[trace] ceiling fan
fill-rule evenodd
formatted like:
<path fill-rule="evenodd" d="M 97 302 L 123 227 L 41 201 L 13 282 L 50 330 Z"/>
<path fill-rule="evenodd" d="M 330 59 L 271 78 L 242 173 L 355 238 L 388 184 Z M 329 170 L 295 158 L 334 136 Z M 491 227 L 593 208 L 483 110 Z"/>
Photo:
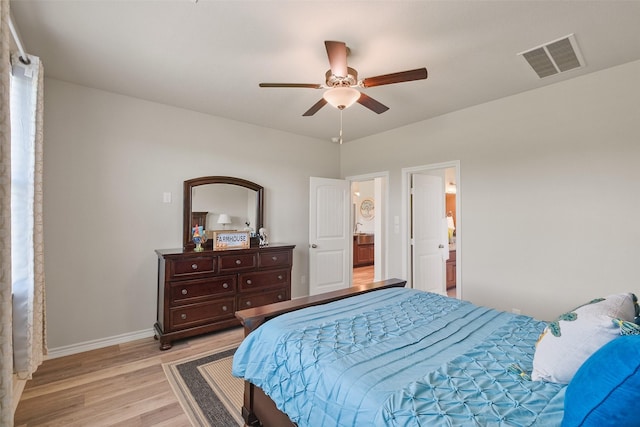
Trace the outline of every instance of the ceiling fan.
<path fill-rule="evenodd" d="M 302 115 L 305 116 L 312 116 L 328 103 L 341 111 L 357 102 L 378 114 L 388 111 L 388 107 L 355 88 L 356 87 L 366 88 L 403 82 L 425 79 L 427 78 L 427 68 L 422 68 L 377 76 L 358 80 L 358 74 L 356 70 L 347 66 L 347 58 L 349 50 L 344 42 L 336 41 L 324 41 L 329 61 L 330 68 L 326 73 L 325 84 L 290 83 L 260 83 L 259 87 L 272 88 L 276 87 L 291 88 L 327 89 L 320 100 Z"/>

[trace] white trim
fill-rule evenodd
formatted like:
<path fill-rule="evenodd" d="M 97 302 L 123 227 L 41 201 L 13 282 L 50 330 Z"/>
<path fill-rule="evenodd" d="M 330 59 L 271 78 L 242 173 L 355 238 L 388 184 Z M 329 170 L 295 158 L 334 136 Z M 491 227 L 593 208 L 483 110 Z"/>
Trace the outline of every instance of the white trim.
<path fill-rule="evenodd" d="M 88 341 L 80 343 L 49 349 L 48 354 L 46 357 L 47 360 L 80 353 L 105 347 L 124 343 L 140 339 L 151 337 L 155 335 L 155 330 L 152 328 L 150 329 L 127 333 L 110 337 Z"/>
<path fill-rule="evenodd" d="M 461 240 L 462 234 L 461 206 L 460 202 L 461 198 L 460 160 L 446 162 L 405 168 L 401 169 L 402 179 L 402 200 L 401 205 L 402 219 L 401 223 L 402 253 L 402 259 L 406 261 L 402 266 L 402 272 L 407 281 L 408 287 L 413 288 L 411 269 L 411 259 L 409 255 L 411 244 L 409 237 L 409 228 L 411 219 L 409 206 L 411 187 L 411 175 L 418 172 L 432 170 L 452 168 L 456 168 L 456 230 L 458 235 L 456 239 L 456 279 L 457 283 L 456 290 L 456 297 L 462 300 L 462 282 L 461 267 L 462 263 L 461 256 Z"/>

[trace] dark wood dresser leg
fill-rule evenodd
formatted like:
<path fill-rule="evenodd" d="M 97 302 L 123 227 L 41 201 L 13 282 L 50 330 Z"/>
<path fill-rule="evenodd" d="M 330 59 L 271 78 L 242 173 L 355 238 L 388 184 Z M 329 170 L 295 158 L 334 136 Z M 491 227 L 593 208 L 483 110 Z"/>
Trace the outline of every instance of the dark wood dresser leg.
<path fill-rule="evenodd" d="M 170 339 L 163 334 L 157 322 L 156 324 L 155 322 L 154 327 L 155 331 L 154 338 L 155 339 L 160 341 L 160 347 L 159 347 L 161 351 L 167 350 L 172 348 L 172 343 L 171 339 Z"/>

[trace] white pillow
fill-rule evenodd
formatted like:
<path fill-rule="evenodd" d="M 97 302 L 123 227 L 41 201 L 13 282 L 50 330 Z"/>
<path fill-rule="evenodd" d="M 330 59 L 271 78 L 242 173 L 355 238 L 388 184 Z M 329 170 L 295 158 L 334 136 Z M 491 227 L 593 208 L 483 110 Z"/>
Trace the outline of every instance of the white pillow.
<path fill-rule="evenodd" d="M 604 345 L 620 335 L 620 330 L 612 321 L 613 317 L 632 322 L 637 312 L 637 298 L 631 293 L 613 295 L 591 301 L 568 313 L 561 315 L 558 319 L 547 326 L 539 338 L 534 355 L 532 379 L 559 383 L 568 384 L 584 361 Z"/>

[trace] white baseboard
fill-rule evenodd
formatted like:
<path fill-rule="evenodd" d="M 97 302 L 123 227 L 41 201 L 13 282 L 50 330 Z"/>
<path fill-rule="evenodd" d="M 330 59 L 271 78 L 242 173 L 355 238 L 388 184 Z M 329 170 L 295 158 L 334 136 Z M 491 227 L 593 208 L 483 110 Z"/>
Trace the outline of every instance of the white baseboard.
<path fill-rule="evenodd" d="M 46 359 L 52 359 L 75 354 L 83 352 L 97 349 L 113 345 L 121 344 L 127 342 L 154 336 L 155 332 L 153 328 L 150 329 L 127 333 L 119 335 L 85 342 L 49 349 Z"/>

